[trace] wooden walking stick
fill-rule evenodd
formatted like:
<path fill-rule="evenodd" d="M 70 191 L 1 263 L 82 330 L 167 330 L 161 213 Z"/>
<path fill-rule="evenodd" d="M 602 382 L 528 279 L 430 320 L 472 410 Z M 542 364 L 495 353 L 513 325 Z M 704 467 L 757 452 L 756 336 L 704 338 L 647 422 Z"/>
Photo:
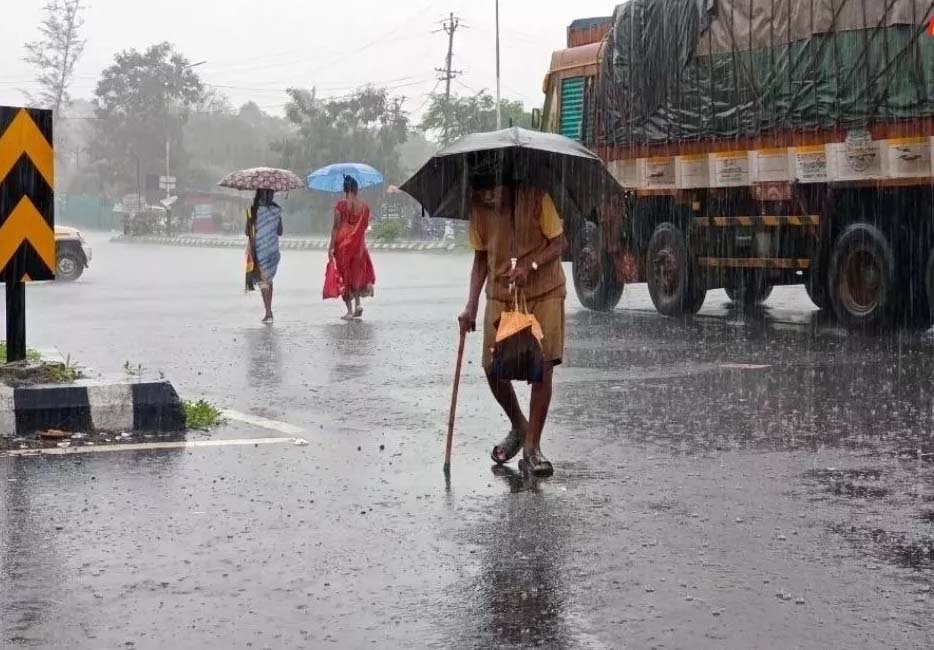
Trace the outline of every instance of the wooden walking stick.
<path fill-rule="evenodd" d="M 467 333 L 463 328 L 460 333 L 459 347 L 458 348 L 453 391 L 450 410 L 444 468 L 445 475 L 450 475 L 451 458 L 456 411 L 464 352 Z"/>

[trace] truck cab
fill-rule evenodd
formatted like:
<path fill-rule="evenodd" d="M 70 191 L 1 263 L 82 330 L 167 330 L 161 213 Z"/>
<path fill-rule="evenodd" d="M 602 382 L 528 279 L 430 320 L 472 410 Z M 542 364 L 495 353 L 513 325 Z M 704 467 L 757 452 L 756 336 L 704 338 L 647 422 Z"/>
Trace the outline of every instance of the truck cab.
<path fill-rule="evenodd" d="M 602 53 L 611 22 L 611 17 L 576 20 L 568 29 L 567 48 L 553 53 L 551 63 L 543 84 L 545 101 L 539 125 L 543 131 L 562 134 L 585 144 L 591 144 L 593 139 L 592 99 L 594 86 L 597 80 Z"/>
<path fill-rule="evenodd" d="M 595 107 L 593 102 L 608 34 L 612 23 L 611 17 L 577 19 L 568 27 L 566 48 L 553 53 L 549 69 L 543 83 L 545 102 L 536 126 L 546 132 L 564 135 L 593 149 L 595 144 Z M 620 226 L 619 220 L 611 217 L 622 217 L 622 207 L 617 205 L 615 209 L 608 207 L 592 219 L 570 219 L 565 215 L 565 226 L 569 244 L 565 260 L 573 263 L 573 276 L 576 293 L 583 304 L 590 309 L 602 311 L 614 308 L 623 294 L 626 261 L 620 254 L 619 237 L 613 234 Z"/>

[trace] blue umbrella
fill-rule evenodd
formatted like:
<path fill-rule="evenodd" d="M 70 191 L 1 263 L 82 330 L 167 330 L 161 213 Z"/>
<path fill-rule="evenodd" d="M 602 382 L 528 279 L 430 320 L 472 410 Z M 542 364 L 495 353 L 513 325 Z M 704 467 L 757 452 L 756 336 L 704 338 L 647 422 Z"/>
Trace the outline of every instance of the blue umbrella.
<path fill-rule="evenodd" d="M 342 193 L 345 176 L 352 176 L 357 182 L 360 189 L 378 186 L 384 184 L 384 177 L 380 172 L 368 165 L 356 163 L 331 164 L 308 175 L 308 189 L 329 193 Z"/>

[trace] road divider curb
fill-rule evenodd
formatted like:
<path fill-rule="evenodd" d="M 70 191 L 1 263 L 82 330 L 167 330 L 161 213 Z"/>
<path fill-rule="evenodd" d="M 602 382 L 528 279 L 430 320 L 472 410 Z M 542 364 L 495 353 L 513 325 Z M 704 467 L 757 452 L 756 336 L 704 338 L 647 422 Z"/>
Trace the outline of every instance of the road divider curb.
<path fill-rule="evenodd" d="M 140 236 L 119 235 L 110 239 L 114 243 L 138 244 L 206 248 L 245 248 L 244 238 L 226 237 Z M 372 242 L 367 245 L 372 251 L 451 253 L 466 250 L 465 246 L 448 242 Z M 329 240 L 285 238 L 280 241 L 280 247 L 284 250 L 327 250 Z"/>
<path fill-rule="evenodd" d="M 50 448 L 38 449 L 24 449 L 0 451 L 0 457 L 59 456 L 138 451 L 150 451 L 183 450 L 270 446 L 277 445 L 290 445 L 300 447 L 308 446 L 308 441 L 301 438 L 264 438 L 257 439 L 210 440 L 202 441 L 172 441 L 141 443 L 126 443 L 122 444 Z"/>
<path fill-rule="evenodd" d="M 166 381 L 130 383 L 81 382 L 74 384 L 58 386 L 47 385 L 12 389 L 0 389 L 0 437 L 23 437 L 51 429 L 83 433 L 170 432 L 183 431 L 185 427 L 185 415 L 180 398 L 172 385 Z"/>

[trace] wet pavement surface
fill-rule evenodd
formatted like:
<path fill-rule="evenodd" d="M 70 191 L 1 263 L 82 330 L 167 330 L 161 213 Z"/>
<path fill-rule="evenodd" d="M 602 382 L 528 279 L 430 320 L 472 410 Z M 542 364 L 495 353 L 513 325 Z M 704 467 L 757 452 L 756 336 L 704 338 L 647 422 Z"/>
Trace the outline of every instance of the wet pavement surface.
<path fill-rule="evenodd" d="M 631 287 L 617 312 L 594 315 L 569 298 L 567 364 L 559 370 L 546 447 L 559 472 L 553 480 L 527 480 L 511 468 L 493 472 L 487 453 L 507 428 L 481 380 L 477 337 L 470 341 L 450 482 L 440 472 L 456 340 L 455 318 L 464 304 L 469 257 L 396 254 L 374 256 L 381 283 L 362 323 L 340 323 L 340 305 L 319 301 L 325 257 L 318 253 L 287 253 L 279 271 L 276 326 L 262 327 L 259 296 L 241 294 L 239 251 L 125 246 L 97 239 L 94 265 L 77 284 L 32 286 L 27 294 L 31 343 L 55 347 L 99 371 L 116 372 L 127 362 L 166 373 L 183 395 L 298 428 L 308 443 L 127 451 L 76 456 L 0 458 L 0 646 L 14 648 L 928 648 L 934 646 L 934 436 L 934 336 L 915 332 L 873 337 L 847 336 L 814 309 L 801 289 L 780 289 L 756 315 L 732 311 L 721 291 L 712 293 L 700 317 L 686 324 L 653 314 L 644 286 Z M 233 420 L 210 435 L 215 441 L 286 435 Z"/>

